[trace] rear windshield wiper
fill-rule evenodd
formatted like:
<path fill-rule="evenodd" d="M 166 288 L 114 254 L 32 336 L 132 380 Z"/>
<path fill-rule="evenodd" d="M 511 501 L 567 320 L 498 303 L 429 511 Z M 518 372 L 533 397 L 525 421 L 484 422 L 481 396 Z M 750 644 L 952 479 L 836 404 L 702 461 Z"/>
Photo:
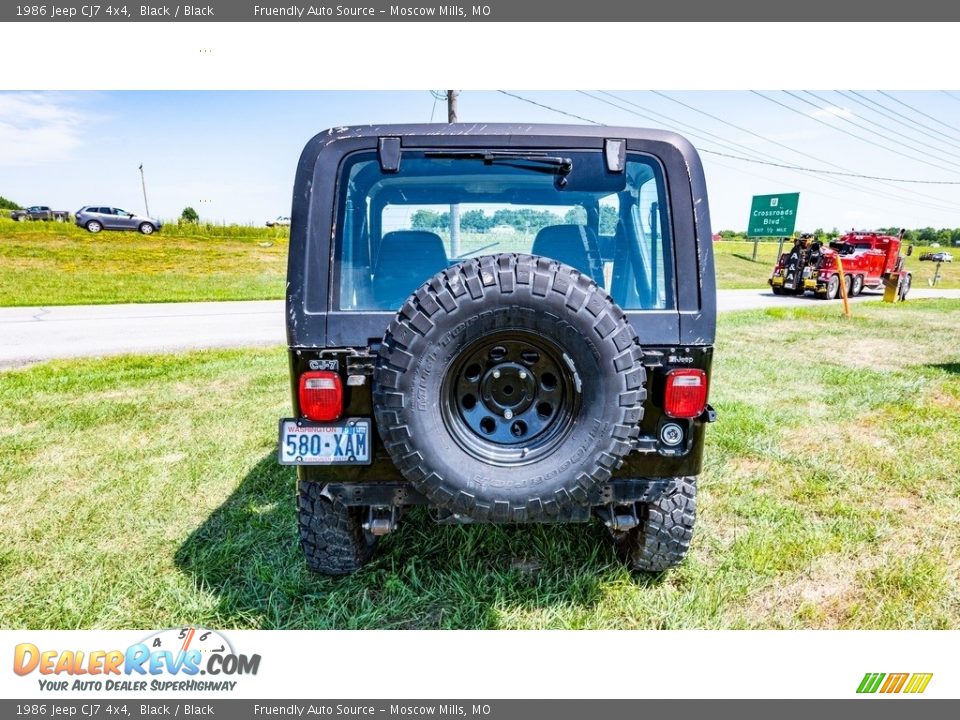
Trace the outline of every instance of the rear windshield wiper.
<path fill-rule="evenodd" d="M 428 152 L 423 155 L 428 158 L 458 158 L 481 159 L 486 165 L 501 164 L 536 171 L 555 173 L 565 175 L 571 172 L 573 165 L 572 159 L 558 156 L 553 156 L 538 152 L 508 151 L 490 150 L 484 151 L 466 150 L 464 151 L 442 151 Z"/>

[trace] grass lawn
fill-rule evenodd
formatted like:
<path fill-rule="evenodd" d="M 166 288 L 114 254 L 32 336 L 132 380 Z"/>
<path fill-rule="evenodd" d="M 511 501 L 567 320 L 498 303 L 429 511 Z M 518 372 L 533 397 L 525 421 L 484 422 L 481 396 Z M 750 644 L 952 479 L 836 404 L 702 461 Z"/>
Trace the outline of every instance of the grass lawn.
<path fill-rule="evenodd" d="M 221 300 L 248 300 L 281 298 L 285 281 L 288 232 L 284 229 L 204 226 L 184 229 L 172 226 L 151 237 L 134 232 L 103 232 L 95 236 L 75 226 L 58 223 L 18 223 L 0 219 L 0 306 L 46 305 Z"/>
<path fill-rule="evenodd" d="M 285 353 L 278 349 L 49 363 L 0 374 L 0 570 L 0 628 L 153 628 L 190 622 L 228 628 L 960 628 L 960 331 L 956 323 L 960 302 L 944 300 L 858 306 L 855 318 L 843 321 L 836 306 L 816 306 L 722 315 L 711 399 L 721 418 L 710 430 L 705 473 L 701 476 L 698 531 L 687 563 L 661 576 L 633 575 L 617 562 L 601 526 L 439 527 L 418 511 L 383 541 L 378 558 L 363 572 L 339 580 L 312 576 L 305 568 L 296 540 L 293 470 L 274 463 L 276 419 L 288 411 Z"/>
<path fill-rule="evenodd" d="M 283 297 L 288 241 L 288 230 L 239 226 L 168 226 L 150 238 L 132 232 L 103 232 L 95 236 L 73 225 L 58 223 L 17 223 L 0 217 L 0 306 L 271 299 Z M 776 258 L 777 243 L 760 243 L 757 262 L 752 261 L 752 242 L 726 241 L 714 244 L 718 288 L 764 288 Z M 463 253 L 521 251 L 529 247 L 529 240 L 485 234 L 463 233 Z M 916 256 L 908 260 L 916 287 L 925 287 L 934 272 L 934 263 L 918 263 Z M 960 262 L 943 265 L 941 288 L 960 288 Z"/>

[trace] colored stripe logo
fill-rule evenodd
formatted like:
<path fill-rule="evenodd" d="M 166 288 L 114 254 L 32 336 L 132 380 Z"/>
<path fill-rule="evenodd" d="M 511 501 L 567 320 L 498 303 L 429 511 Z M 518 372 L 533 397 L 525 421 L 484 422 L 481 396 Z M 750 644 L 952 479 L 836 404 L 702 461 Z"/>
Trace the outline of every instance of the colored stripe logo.
<path fill-rule="evenodd" d="M 871 694 L 875 693 L 888 694 L 902 693 L 907 694 L 919 694 L 924 692 L 932 678 L 933 673 L 871 673 L 867 672 L 864 676 L 856 691 L 859 694 Z"/>

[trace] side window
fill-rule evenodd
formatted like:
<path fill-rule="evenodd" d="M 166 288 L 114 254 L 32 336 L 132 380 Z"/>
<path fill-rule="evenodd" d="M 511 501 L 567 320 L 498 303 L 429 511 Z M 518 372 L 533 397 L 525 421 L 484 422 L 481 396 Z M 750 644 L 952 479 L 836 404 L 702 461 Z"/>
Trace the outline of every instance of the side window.
<path fill-rule="evenodd" d="M 613 265 L 612 296 L 626 309 L 666 309 L 674 307 L 672 272 L 669 227 L 665 216 L 666 200 L 660 175 L 649 164 L 627 163 L 634 168 L 629 172 L 630 180 L 624 192 L 620 193 L 621 207 L 615 245 L 616 249 Z"/>
<path fill-rule="evenodd" d="M 666 254 L 663 250 L 664 243 L 662 217 L 662 205 L 656 178 L 651 178 L 640 187 L 637 194 L 637 202 L 635 208 L 635 221 L 641 241 L 639 245 L 641 261 L 639 286 L 646 289 L 648 295 L 644 299 L 644 306 L 661 308 L 667 306 L 667 277 Z"/>
<path fill-rule="evenodd" d="M 620 199 L 618 195 L 614 194 L 601 199 L 599 203 L 598 234 L 599 247 L 602 263 L 602 274 L 604 281 L 604 287 L 608 289 L 612 288 L 615 251 L 620 224 Z"/>

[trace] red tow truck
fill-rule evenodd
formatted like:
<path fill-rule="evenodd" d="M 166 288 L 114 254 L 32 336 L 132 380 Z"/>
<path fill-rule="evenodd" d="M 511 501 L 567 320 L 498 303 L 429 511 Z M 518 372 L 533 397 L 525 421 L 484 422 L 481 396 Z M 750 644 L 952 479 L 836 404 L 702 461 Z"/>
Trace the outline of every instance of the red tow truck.
<path fill-rule="evenodd" d="M 774 293 L 780 295 L 802 295 L 811 290 L 820 299 L 834 299 L 840 294 L 841 270 L 848 297 L 858 295 L 865 289 L 884 290 L 891 300 L 904 300 L 912 284 L 912 275 L 904 268 L 905 258 L 901 253 L 902 235 L 896 236 L 864 231 L 852 231 L 826 246 L 806 235 L 797 239 L 790 251 L 781 255 L 768 281 Z"/>

